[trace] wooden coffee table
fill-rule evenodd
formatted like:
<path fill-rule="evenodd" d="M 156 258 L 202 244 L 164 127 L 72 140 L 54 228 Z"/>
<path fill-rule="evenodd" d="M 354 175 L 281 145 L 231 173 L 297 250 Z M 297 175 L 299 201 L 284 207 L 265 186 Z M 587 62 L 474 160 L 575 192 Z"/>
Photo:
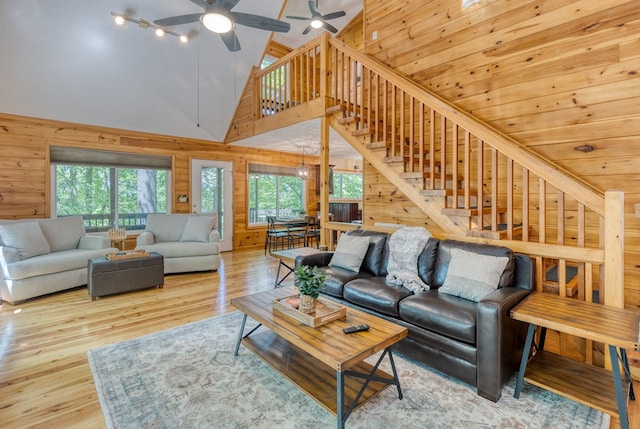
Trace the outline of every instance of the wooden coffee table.
<path fill-rule="evenodd" d="M 241 342 L 279 373 L 337 417 L 337 428 L 343 428 L 351 412 L 390 385 L 395 385 L 401 400 L 402 394 L 390 346 L 407 336 L 407 328 L 355 309 L 348 308 L 346 317 L 315 328 L 306 325 L 291 317 L 273 311 L 273 300 L 296 294 L 296 288 L 284 287 L 234 299 L 230 303 L 244 313 L 234 354 L 237 355 Z M 370 330 L 353 334 L 343 334 L 343 328 L 365 323 L 370 326 Z M 379 365 L 387 356 L 392 370 L 392 376 L 379 369 Z M 245 334 L 245 324 L 248 316 L 260 324 Z M 363 361 L 379 351 L 383 352 L 374 366 Z M 269 330 L 256 330 L 262 325 Z"/>

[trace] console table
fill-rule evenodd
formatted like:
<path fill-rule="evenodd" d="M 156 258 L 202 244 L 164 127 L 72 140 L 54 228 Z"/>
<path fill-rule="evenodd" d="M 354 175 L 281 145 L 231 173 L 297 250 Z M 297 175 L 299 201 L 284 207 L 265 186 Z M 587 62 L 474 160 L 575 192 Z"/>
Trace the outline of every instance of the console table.
<path fill-rule="evenodd" d="M 629 429 L 629 422 L 627 408 L 627 398 L 635 399 L 626 350 L 638 350 L 640 317 L 640 312 L 580 301 L 547 293 L 535 292 L 511 310 L 511 317 L 529 324 L 528 332 L 518 375 L 514 397 L 518 399 L 525 381 L 573 400 L 618 418 L 622 429 Z M 585 363 L 576 361 L 544 350 L 544 343 L 547 328 L 602 343 L 608 346 L 612 367 L 611 371 Z M 535 332 L 540 327 L 540 334 L 537 346 L 533 341 Z M 624 372 L 624 380 L 621 376 L 620 365 Z M 535 351 L 531 358 L 532 345 Z"/>

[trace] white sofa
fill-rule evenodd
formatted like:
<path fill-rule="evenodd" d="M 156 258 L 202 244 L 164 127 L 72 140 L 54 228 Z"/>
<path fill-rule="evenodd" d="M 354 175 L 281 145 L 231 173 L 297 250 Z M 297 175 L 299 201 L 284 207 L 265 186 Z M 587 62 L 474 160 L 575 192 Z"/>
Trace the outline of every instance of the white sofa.
<path fill-rule="evenodd" d="M 148 214 L 145 231 L 138 236 L 136 248 L 159 253 L 164 256 L 164 273 L 175 273 L 217 270 L 220 264 L 219 246 L 220 236 L 217 230 L 217 215 L 166 214 Z"/>
<path fill-rule="evenodd" d="M 13 304 L 31 298 L 87 284 L 87 268 L 89 259 L 104 256 L 106 252 L 118 250 L 110 247 L 110 241 L 106 236 L 90 235 L 85 234 L 82 216 L 74 216 L 48 219 L 0 220 L 0 259 L 1 299 Z"/>

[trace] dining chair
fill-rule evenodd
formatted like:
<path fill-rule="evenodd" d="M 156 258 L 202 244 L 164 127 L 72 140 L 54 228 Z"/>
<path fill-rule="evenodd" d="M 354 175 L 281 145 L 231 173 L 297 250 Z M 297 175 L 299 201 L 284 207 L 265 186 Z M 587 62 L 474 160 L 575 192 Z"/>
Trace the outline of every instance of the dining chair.
<path fill-rule="evenodd" d="M 305 247 L 309 247 L 311 240 L 315 240 L 315 244 L 317 249 L 319 246 L 319 239 L 320 231 L 315 217 L 311 216 L 307 216 L 307 222 L 306 226 L 303 230 L 292 233 L 295 241 L 302 242 Z"/>
<path fill-rule="evenodd" d="M 278 248 L 279 241 L 283 250 L 286 244 L 286 248 L 291 248 L 291 237 L 287 227 L 280 227 L 276 225 L 276 216 L 266 216 L 267 222 L 267 230 L 265 240 L 265 255 L 267 252 L 267 247 L 270 253 L 273 247 L 274 247 L 277 252 Z"/>

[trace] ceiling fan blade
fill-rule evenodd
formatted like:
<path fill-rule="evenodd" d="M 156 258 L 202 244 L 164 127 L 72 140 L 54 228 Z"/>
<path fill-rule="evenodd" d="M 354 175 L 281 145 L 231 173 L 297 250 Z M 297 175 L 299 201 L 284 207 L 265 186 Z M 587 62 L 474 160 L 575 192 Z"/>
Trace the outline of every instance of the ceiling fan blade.
<path fill-rule="evenodd" d="M 190 14 L 171 17 L 160 19 L 153 21 L 155 25 L 162 26 L 173 26 L 177 25 L 190 23 L 198 21 L 203 14 L 204 13 L 198 13 L 196 14 Z"/>
<path fill-rule="evenodd" d="M 312 18 L 308 17 L 291 16 L 286 16 L 287 19 L 304 20 L 309 20 Z"/>
<path fill-rule="evenodd" d="M 221 33 L 220 35 L 224 43 L 229 51 L 234 52 L 239 51 L 241 48 L 239 40 L 234 30 L 233 29 L 226 33 Z"/>
<path fill-rule="evenodd" d="M 211 5 L 205 0 L 191 0 L 191 2 L 205 9 L 209 8 Z"/>
<path fill-rule="evenodd" d="M 236 12 L 229 12 L 230 15 L 235 23 L 237 24 L 246 26 L 263 30 L 287 33 L 290 29 L 290 24 L 286 22 L 271 18 L 251 14 Z"/>
<path fill-rule="evenodd" d="M 308 34 L 312 28 L 311 25 L 308 25 L 302 33 L 304 35 Z"/>
<path fill-rule="evenodd" d="M 311 0 L 308 1 L 310 11 L 311 11 L 313 17 L 320 15 L 320 14 L 316 7 L 315 1 Z"/>
<path fill-rule="evenodd" d="M 338 29 L 331 25 L 331 24 L 324 22 L 323 21 L 323 25 L 326 29 L 335 34 L 336 33 L 338 32 Z"/>
<path fill-rule="evenodd" d="M 322 16 L 322 19 L 325 20 L 329 20 L 341 17 L 346 15 L 345 11 L 338 11 L 336 12 L 330 13 Z"/>
<path fill-rule="evenodd" d="M 229 11 L 239 3 L 239 0 L 219 0 L 214 3 L 224 6 L 225 9 Z"/>

